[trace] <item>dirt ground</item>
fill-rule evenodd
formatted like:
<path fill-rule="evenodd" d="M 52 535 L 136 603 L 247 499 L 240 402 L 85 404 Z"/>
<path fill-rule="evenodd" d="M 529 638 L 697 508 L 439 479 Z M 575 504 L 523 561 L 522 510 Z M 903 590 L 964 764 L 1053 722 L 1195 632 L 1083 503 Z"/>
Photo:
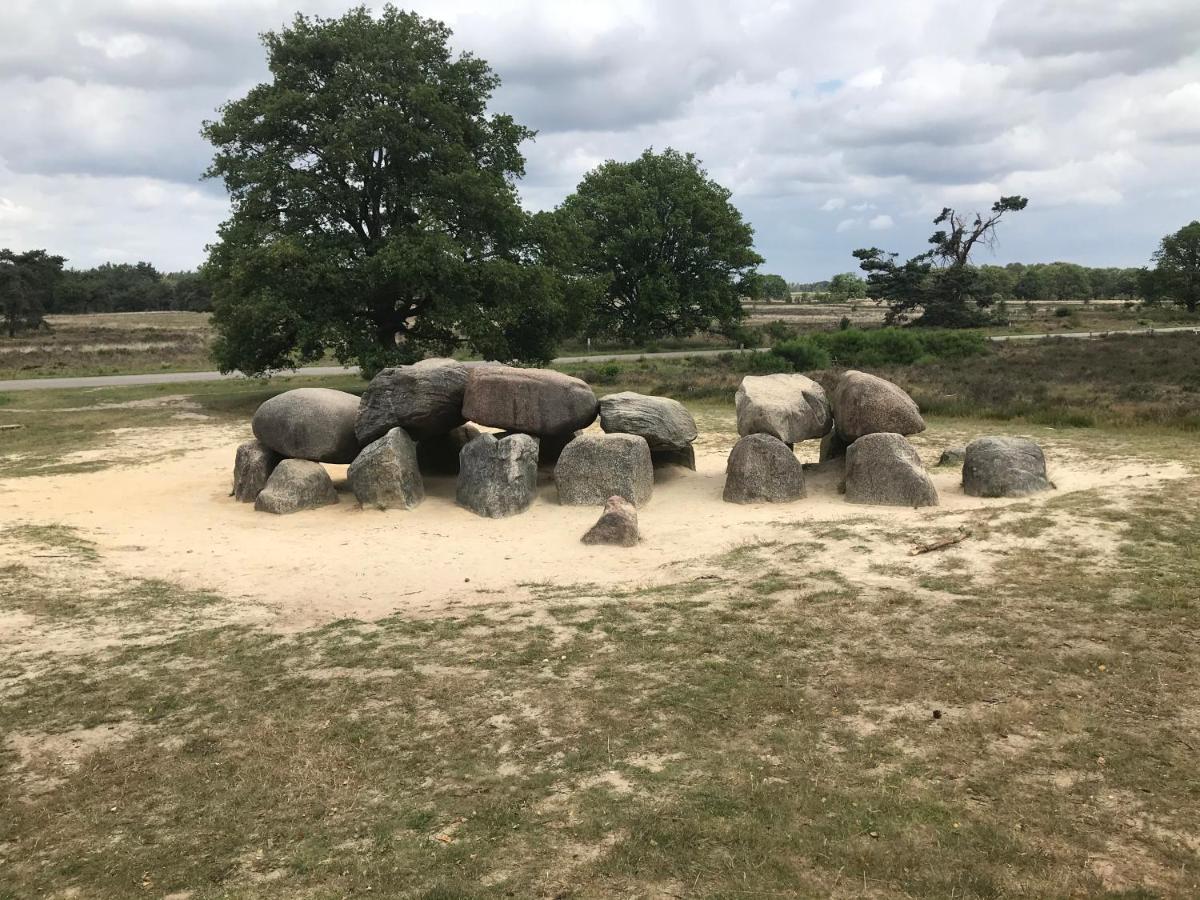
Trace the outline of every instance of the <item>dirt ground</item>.
<path fill-rule="evenodd" d="M 342 497 L 337 506 L 276 518 L 229 498 L 234 451 L 249 429 L 200 424 L 187 427 L 121 430 L 104 449 L 75 454 L 65 462 L 118 458 L 125 462 L 97 472 L 0 480 L 0 520 L 14 524 L 53 523 L 78 528 L 110 566 L 131 576 L 167 580 L 189 588 L 266 604 L 276 611 L 278 628 L 302 628 L 346 617 L 373 620 L 398 612 L 417 617 L 437 616 L 482 604 L 525 601 L 546 583 L 638 588 L 720 569 L 713 560 L 739 546 L 831 528 L 878 530 L 909 536 L 888 546 L 887 556 L 856 554 L 853 533 L 825 545 L 813 562 L 853 578 L 908 558 L 911 549 L 934 536 L 994 519 L 1016 501 L 1027 511 L 1066 494 L 1100 487 L 1116 495 L 1187 474 L 1185 466 L 1109 454 L 1098 459 L 1067 443 L 1045 445 L 1057 491 L 1024 501 L 984 500 L 963 495 L 957 468 L 931 469 L 942 502 L 938 508 L 906 509 L 854 506 L 838 494 L 839 466 L 808 469 L 808 498 L 791 504 L 738 506 L 721 501 L 725 461 L 736 436 L 729 431 L 707 431 L 697 445 L 697 472 L 676 468 L 658 470 L 653 499 L 639 511 L 643 541 L 633 549 L 584 546 L 578 539 L 597 518 L 598 508 L 559 506 L 550 470 L 542 471 L 538 499 L 528 513 L 502 520 L 483 519 L 454 504 L 454 478 L 426 478 L 427 500 L 414 511 L 360 510 L 345 485 L 345 466 L 328 466 Z M 962 443 L 969 435 L 936 428 L 913 440 L 933 467 L 943 447 Z M 816 463 L 816 441 L 797 449 L 805 462 Z M 959 555 L 972 552 L 969 539 L 959 549 Z"/>

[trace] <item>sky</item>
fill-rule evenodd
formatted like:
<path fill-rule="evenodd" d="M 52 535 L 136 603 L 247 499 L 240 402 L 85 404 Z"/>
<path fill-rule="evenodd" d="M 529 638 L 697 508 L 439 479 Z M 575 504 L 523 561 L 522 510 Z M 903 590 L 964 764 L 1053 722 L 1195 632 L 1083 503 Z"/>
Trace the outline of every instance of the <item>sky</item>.
<path fill-rule="evenodd" d="M 853 249 L 873 245 L 909 256 L 921 252 L 942 206 L 985 211 L 1000 195 L 1023 194 L 1031 204 L 1002 223 L 998 245 L 979 256 L 978 263 L 1071 261 L 1089 265 L 1145 265 L 1161 237 L 1200 217 L 1200 2 L 1190 0 L 848 0 L 641 0 L 417 0 L 399 5 L 445 21 L 454 31 L 453 46 L 485 58 L 503 81 L 491 105 L 537 131 L 519 190 L 528 209 L 552 208 L 571 192 L 584 173 L 607 159 L 630 160 L 648 147 L 693 151 L 754 227 L 763 270 L 804 282 L 855 268 Z M 1 0 L 0 5 L 0 247 L 50 249 L 74 267 L 146 260 L 167 271 L 199 265 L 229 207 L 221 183 L 200 178 L 212 155 L 198 131 L 221 105 L 268 77 L 258 33 L 281 28 L 297 13 L 336 16 L 353 4 L 328 0 Z"/>

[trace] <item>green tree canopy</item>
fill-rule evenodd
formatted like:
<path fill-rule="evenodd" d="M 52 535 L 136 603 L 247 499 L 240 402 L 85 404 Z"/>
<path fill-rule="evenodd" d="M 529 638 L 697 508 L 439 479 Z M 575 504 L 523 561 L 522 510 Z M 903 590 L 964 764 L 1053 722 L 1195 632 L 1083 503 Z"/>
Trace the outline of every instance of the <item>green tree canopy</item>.
<path fill-rule="evenodd" d="M 1154 300 L 1166 300 L 1182 306 L 1190 312 L 1195 312 L 1200 306 L 1200 221 L 1193 221 L 1175 233 L 1165 236 L 1152 257 L 1155 266 L 1146 282 Z"/>
<path fill-rule="evenodd" d="M 860 260 L 860 268 L 867 272 L 868 294 L 888 306 L 887 319 L 889 324 L 903 322 L 919 312 L 914 324 L 956 327 L 981 325 L 986 317 L 981 310 L 991 304 L 993 295 L 980 282 L 977 269 L 969 265 L 970 255 L 979 244 L 993 244 L 998 223 L 1006 213 L 1023 210 L 1029 202 L 1022 196 L 1000 197 L 988 214 L 975 213 L 972 219 L 946 206 L 933 222 L 941 227 L 928 239 L 933 248 L 912 258 L 902 266 L 896 264 L 897 255 L 874 248 L 856 250 L 853 255 Z"/>
<path fill-rule="evenodd" d="M 55 290 L 62 273 L 63 257 L 51 255 L 44 250 L 35 250 L 18 253 L 9 249 L 0 249 L 0 310 L 3 314 L 4 328 L 10 338 L 18 332 L 46 327 L 44 316 L 53 299 Z"/>
<path fill-rule="evenodd" d="M 608 161 L 586 175 L 573 195 L 567 198 L 554 215 L 565 230 L 577 236 L 570 258 L 576 276 L 599 285 L 602 294 L 592 305 L 588 328 L 634 342 L 671 336 L 684 336 L 706 328 L 730 328 L 745 315 L 739 298 L 753 290 L 761 257 L 753 250 L 753 231 L 730 201 L 730 191 L 710 179 L 695 157 L 669 148 L 660 154 L 649 149 L 633 162 Z"/>
<path fill-rule="evenodd" d="M 762 299 L 770 301 L 786 301 L 791 299 L 791 293 L 788 283 L 782 276 L 775 274 L 759 274 L 757 282 L 756 296 Z"/>
<path fill-rule="evenodd" d="M 834 299 L 845 300 L 867 296 L 866 281 L 852 273 L 839 273 L 830 279 L 828 290 Z"/>
<path fill-rule="evenodd" d="M 387 5 L 377 19 L 361 6 L 334 20 L 297 15 L 288 28 L 263 35 L 271 78 L 221 109 L 219 120 L 205 123 L 204 134 L 217 149 L 208 176 L 223 178 L 232 202 L 232 217 L 223 224 L 206 268 L 214 293 L 215 354 L 220 367 L 255 373 L 300 365 L 331 351 L 341 362 L 361 364 L 365 371 L 466 345 L 493 359 L 547 360 L 568 320 L 567 292 L 558 273 L 543 264 L 529 219 L 518 204 L 514 185 L 525 169 L 519 145 L 533 134 L 505 114 L 488 115 L 487 104 L 499 80 L 484 61 L 469 54 L 452 55 L 447 26 Z"/>

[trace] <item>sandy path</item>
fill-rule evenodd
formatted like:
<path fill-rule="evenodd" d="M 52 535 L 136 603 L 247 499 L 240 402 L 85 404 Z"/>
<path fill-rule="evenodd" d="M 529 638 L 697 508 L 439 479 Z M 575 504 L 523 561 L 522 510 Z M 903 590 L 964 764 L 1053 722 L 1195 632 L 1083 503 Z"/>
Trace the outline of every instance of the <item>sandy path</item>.
<path fill-rule="evenodd" d="M 0 480 L 0 522 L 60 523 L 75 526 L 97 543 L 106 563 L 131 575 L 158 578 L 275 606 L 282 627 L 301 627 L 341 617 L 376 618 L 401 609 L 412 615 L 433 615 L 454 607 L 528 597 L 524 584 L 542 582 L 633 586 L 681 579 L 703 561 L 742 543 L 761 539 L 802 538 L 806 524 L 821 521 L 855 521 L 896 530 L 918 541 L 947 512 L 1004 506 L 1009 502 L 965 497 L 954 470 L 932 473 L 943 503 L 939 508 L 917 510 L 851 506 L 836 492 L 836 472 L 809 473 L 809 497 L 793 504 L 738 506 L 720 500 L 729 444 L 706 435 L 695 472 L 675 468 L 660 471 L 653 499 L 640 512 L 643 543 L 630 549 L 584 546 L 578 539 L 598 517 L 598 508 L 559 506 L 549 473 L 543 473 L 537 502 L 526 514 L 503 520 L 487 520 L 455 506 L 453 478 L 428 478 L 426 502 L 412 512 L 360 510 L 344 488 L 340 505 L 280 518 L 262 514 L 228 497 L 234 447 L 244 437 L 240 430 L 212 426 L 153 430 L 123 435 L 124 442 L 163 452 L 186 447 L 188 451 L 139 466 L 122 466 L 95 473 Z M 1186 474 L 1182 466 L 1156 466 L 1143 460 L 1076 462 L 1051 469 L 1061 493 L 1103 485 L 1124 486 Z M 345 467 L 329 466 L 336 482 L 344 477 Z"/>

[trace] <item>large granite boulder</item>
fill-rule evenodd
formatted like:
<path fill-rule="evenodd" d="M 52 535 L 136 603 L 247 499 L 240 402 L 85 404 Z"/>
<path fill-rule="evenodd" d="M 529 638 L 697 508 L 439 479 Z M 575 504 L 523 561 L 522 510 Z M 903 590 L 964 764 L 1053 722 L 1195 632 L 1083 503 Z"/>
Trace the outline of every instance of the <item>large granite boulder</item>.
<path fill-rule="evenodd" d="M 637 435 L 644 438 L 652 451 L 663 450 L 686 450 L 696 440 L 698 433 L 694 417 L 680 402 L 666 397 L 645 395 L 633 392 L 622 392 L 602 397 L 599 402 L 601 429 L 607 433 L 621 433 Z"/>
<path fill-rule="evenodd" d="M 264 402 L 255 413 L 252 420 L 252 430 L 260 442 L 283 457 L 321 462 L 345 464 L 353 461 L 361 447 L 355 433 L 355 420 L 358 414 L 359 398 L 347 392 L 323 388 L 300 388 L 284 392 Z"/>
<path fill-rule="evenodd" d="M 563 451 L 553 471 L 560 501 L 564 505 L 600 505 L 616 494 L 636 505 L 643 505 L 652 496 L 654 472 L 649 447 L 644 437 L 628 434 L 614 434 L 594 435 L 584 434 L 569 443 Z"/>
<path fill-rule="evenodd" d="M 478 427 L 468 423 L 452 429 L 445 433 L 420 439 L 417 444 L 417 458 L 421 472 L 433 475 L 456 475 L 459 470 L 461 449 L 471 440 L 483 433 Z"/>
<path fill-rule="evenodd" d="M 602 544 L 627 547 L 636 545 L 639 541 L 638 518 L 636 507 L 621 496 L 612 496 L 606 501 L 603 513 L 596 523 L 581 539 L 584 544 Z"/>
<path fill-rule="evenodd" d="M 255 439 L 238 446 L 235 457 L 232 495 L 240 502 L 254 502 L 265 486 L 272 472 L 281 460 L 279 455 Z"/>
<path fill-rule="evenodd" d="M 417 445 L 403 428 L 396 427 L 365 447 L 348 469 L 347 478 L 355 497 L 363 507 L 371 506 L 381 510 L 396 508 L 412 509 L 423 501 L 425 493 L 418 462 Z"/>
<path fill-rule="evenodd" d="M 821 385 L 801 374 L 780 374 L 744 377 L 735 396 L 738 431 L 742 436 L 758 433 L 770 435 L 788 444 L 825 436 L 833 426 L 830 405 Z"/>
<path fill-rule="evenodd" d="M 962 466 L 965 460 L 965 448 L 960 446 L 958 447 L 951 447 L 944 449 L 940 456 L 937 464 L 939 467 L 952 466 Z"/>
<path fill-rule="evenodd" d="M 459 504 L 484 517 L 501 518 L 524 512 L 532 503 L 536 492 L 538 468 L 538 439 L 526 434 L 500 434 L 484 433 L 465 444 L 461 451 L 456 497 Z"/>
<path fill-rule="evenodd" d="M 585 428 L 596 419 L 598 404 L 592 389 L 582 380 L 550 370 L 517 368 L 489 365 L 470 369 L 463 401 L 463 416 L 481 425 L 538 435 L 563 435 Z"/>
<path fill-rule="evenodd" d="M 553 467 L 557 462 L 566 446 L 582 433 L 577 431 L 572 431 L 567 433 L 546 435 L 541 437 L 539 441 L 539 465 Z"/>
<path fill-rule="evenodd" d="M 1039 445 L 1026 438 L 998 436 L 986 436 L 971 441 L 965 448 L 963 467 L 963 487 L 966 494 L 979 497 L 1021 497 L 1055 488 L 1047 477 L 1044 454 Z"/>
<path fill-rule="evenodd" d="M 849 502 L 861 504 L 921 507 L 939 505 L 937 492 L 916 451 L 903 435 L 879 432 L 865 435 L 849 446 L 846 451 L 845 494 Z"/>
<path fill-rule="evenodd" d="M 468 367 L 452 359 L 432 358 L 410 365 L 383 369 L 370 382 L 360 401 L 355 426 L 356 435 L 363 446 L 382 436 L 395 427 L 402 427 L 418 440 L 446 433 L 466 422 L 462 413 L 463 397 L 468 376 Z"/>
<path fill-rule="evenodd" d="M 298 459 L 285 459 L 277 465 L 255 501 L 255 510 L 276 514 L 287 514 L 339 503 L 337 492 L 329 475 L 321 465 L 313 461 Z"/>
<path fill-rule="evenodd" d="M 754 433 L 741 438 L 732 449 L 728 460 L 723 499 L 728 502 L 743 504 L 754 503 L 779 503 L 797 500 L 806 496 L 806 490 L 803 466 L 792 450 L 777 437 L 762 433 Z"/>
<path fill-rule="evenodd" d="M 910 435 L 924 431 L 926 426 L 916 403 L 898 386 L 881 378 L 851 369 L 843 375 L 832 392 L 832 410 L 837 429 L 846 442 L 850 443 L 865 435 L 875 433 L 887 433 Z"/>

